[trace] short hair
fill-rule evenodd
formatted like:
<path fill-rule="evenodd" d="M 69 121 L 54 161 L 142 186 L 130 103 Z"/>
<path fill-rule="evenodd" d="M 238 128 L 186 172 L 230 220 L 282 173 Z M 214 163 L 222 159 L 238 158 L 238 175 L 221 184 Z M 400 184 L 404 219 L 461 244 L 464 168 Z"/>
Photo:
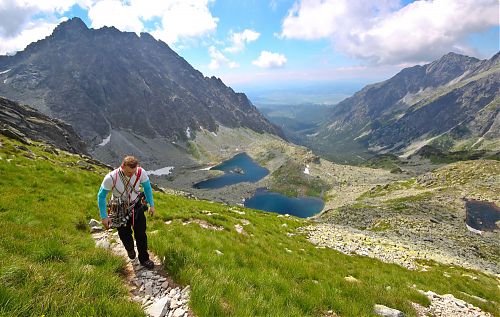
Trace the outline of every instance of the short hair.
<path fill-rule="evenodd" d="M 123 158 L 122 164 L 123 166 L 127 166 L 131 168 L 136 168 L 139 163 L 138 159 L 133 156 L 127 156 Z"/>

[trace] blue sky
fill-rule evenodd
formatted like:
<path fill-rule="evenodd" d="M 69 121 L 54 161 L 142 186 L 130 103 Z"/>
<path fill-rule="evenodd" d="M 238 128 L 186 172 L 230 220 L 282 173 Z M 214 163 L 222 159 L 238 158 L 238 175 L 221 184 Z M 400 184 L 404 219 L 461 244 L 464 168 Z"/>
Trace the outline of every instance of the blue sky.
<path fill-rule="evenodd" d="M 415 1 L 381 0 L 175 0 L 61 0 L 46 1 L 26 0 L 0 0 L 0 55 L 24 49 L 27 44 L 50 34 L 55 26 L 65 19 L 75 16 L 82 18 L 89 27 L 114 26 L 123 31 L 149 32 L 156 38 L 166 42 L 192 65 L 206 75 L 220 77 L 225 83 L 241 90 L 247 87 L 282 87 L 304 83 L 317 83 L 355 81 L 372 82 L 386 79 L 405 67 L 432 61 L 450 51 L 486 59 L 499 51 L 499 0 L 437 0 Z"/>

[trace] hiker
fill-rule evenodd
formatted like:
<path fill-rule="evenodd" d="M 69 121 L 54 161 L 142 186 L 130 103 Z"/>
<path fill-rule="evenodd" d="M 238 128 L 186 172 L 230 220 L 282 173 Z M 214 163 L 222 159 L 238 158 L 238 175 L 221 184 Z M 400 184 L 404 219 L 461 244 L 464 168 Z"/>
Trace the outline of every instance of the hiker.
<path fill-rule="evenodd" d="M 132 156 L 125 156 L 120 167 L 112 171 L 105 176 L 98 193 L 98 204 L 102 223 L 107 230 L 110 227 L 116 227 L 120 238 L 127 252 L 129 258 L 132 260 L 136 258 L 136 254 L 134 246 L 134 241 L 132 237 L 132 227 L 137 246 L 139 262 L 148 269 L 154 268 L 154 262 L 150 260 L 147 250 L 146 219 L 144 213 L 148 208 L 146 202 L 150 204 L 149 212 L 152 217 L 155 211 L 151 185 L 149 179 L 145 170 L 140 167 L 137 159 Z M 106 202 L 106 196 L 112 190 L 112 196 L 107 206 Z M 139 184 L 143 186 L 144 192 L 139 192 Z"/>

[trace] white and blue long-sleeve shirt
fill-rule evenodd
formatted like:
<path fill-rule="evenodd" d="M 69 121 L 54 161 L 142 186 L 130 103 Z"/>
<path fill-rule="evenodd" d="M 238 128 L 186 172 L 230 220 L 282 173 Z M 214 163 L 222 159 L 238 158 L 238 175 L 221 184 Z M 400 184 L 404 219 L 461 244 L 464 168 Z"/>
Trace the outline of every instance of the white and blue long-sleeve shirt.
<path fill-rule="evenodd" d="M 125 190 L 125 185 L 121 177 L 118 175 L 121 168 L 118 168 L 109 173 L 105 176 L 98 193 L 97 200 L 101 218 L 103 219 L 108 217 L 107 212 L 106 195 L 113 189 L 113 190 L 112 194 L 114 198 L 121 197 L 127 200 L 130 193 L 130 200 L 131 202 L 136 200 L 139 192 L 139 186 L 142 185 L 146 199 L 150 206 L 154 206 L 152 190 L 149 178 L 146 171 L 142 169 L 139 181 L 135 182 L 138 173 L 131 176 L 130 180 L 126 178 L 125 183 L 129 182 L 128 190 Z M 116 177 L 115 187 L 113 187 L 113 182 Z M 132 190 L 133 183 L 136 183 L 135 188 Z"/>

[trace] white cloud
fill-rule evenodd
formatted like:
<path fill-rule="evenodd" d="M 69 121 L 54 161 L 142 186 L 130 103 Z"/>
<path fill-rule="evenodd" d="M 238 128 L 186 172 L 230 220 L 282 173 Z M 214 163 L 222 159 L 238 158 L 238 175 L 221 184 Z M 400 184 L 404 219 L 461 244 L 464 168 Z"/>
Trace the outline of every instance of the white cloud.
<path fill-rule="evenodd" d="M 244 50 L 246 42 L 247 44 L 256 40 L 260 37 L 260 33 L 250 29 L 246 29 L 242 32 L 238 33 L 231 33 L 230 37 L 231 45 L 231 46 L 224 49 L 224 51 L 231 53 L 236 53 Z"/>
<path fill-rule="evenodd" d="M 42 39 L 50 34 L 58 23 L 65 19 L 57 19 L 54 13 L 63 13 L 67 11 L 75 4 L 84 5 L 88 0 L 57 0 L 49 1 L 27 0 L 0 0 L 0 54 L 7 54 L 22 50 L 30 43 Z M 36 19 L 33 18 L 37 15 Z"/>
<path fill-rule="evenodd" d="M 148 30 L 154 37 L 163 41 L 171 45 L 176 43 L 183 39 L 202 36 L 215 31 L 219 18 L 213 17 L 209 9 L 209 5 L 213 0 L 131 0 L 127 1 L 117 0 L 98 0 L 90 7 L 89 16 L 92 22 L 92 26 L 97 28 L 105 25 L 114 26 L 123 31 L 133 31 L 137 33 L 146 31 L 143 22 L 157 18 L 161 22 L 152 30 Z"/>
<path fill-rule="evenodd" d="M 27 0 L 0 0 L 0 36 L 1 38 L 17 36 L 26 29 L 33 29 L 33 24 L 38 24 L 52 20 L 51 22 L 58 21 L 53 14 L 66 12 L 68 10 L 75 4 L 84 4 L 87 0 L 57 0 L 49 1 Z M 32 20 L 32 17 L 36 14 L 42 14 L 47 15 L 45 19 L 38 18 L 37 20 Z"/>
<path fill-rule="evenodd" d="M 155 37 L 172 45 L 186 39 L 190 39 L 205 35 L 215 31 L 219 19 L 211 14 L 208 6 L 215 0 L 53 0 L 49 1 L 31 0 L 0 0 L 0 54 L 21 50 L 30 42 L 41 39 L 48 36 L 58 22 L 56 14 L 63 14 L 70 10 L 72 6 L 77 5 L 87 11 L 93 28 L 99 28 L 103 26 L 113 26 L 123 31 L 143 32 L 148 31 Z M 153 29 L 145 29 L 144 23 L 152 19 L 160 21 Z M 33 17 L 37 15 L 37 21 Z"/>
<path fill-rule="evenodd" d="M 232 69 L 240 67 L 241 66 L 237 63 L 233 61 L 231 61 L 228 63 L 228 67 Z"/>
<path fill-rule="evenodd" d="M 58 23 L 54 23 L 41 21 L 33 21 L 35 22 L 30 22 L 25 25 L 23 30 L 14 37 L 10 37 L 0 38 L 0 55 L 15 53 L 14 52 L 22 50 L 29 44 L 44 38 L 52 33 L 52 32 Z"/>
<path fill-rule="evenodd" d="M 253 61 L 252 64 L 259 67 L 264 68 L 276 68 L 284 66 L 284 65 L 287 61 L 286 57 L 282 54 L 269 52 L 270 51 L 262 51 L 258 59 Z"/>
<path fill-rule="evenodd" d="M 235 62 L 230 60 L 221 52 L 214 47 L 216 46 L 210 46 L 209 49 L 209 53 L 211 60 L 210 65 L 209 63 L 208 68 L 213 71 L 219 69 L 221 66 L 226 65 L 230 68 L 236 68 L 240 65 Z"/>
<path fill-rule="evenodd" d="M 122 31 L 130 31 L 140 33 L 143 29 L 143 24 L 139 18 L 136 10 L 131 6 L 122 4 L 121 0 L 104 0 L 96 3 L 89 8 L 88 15 L 91 22 L 91 27 L 96 28 L 100 28 L 104 26 L 113 26 Z"/>
<path fill-rule="evenodd" d="M 210 1 L 206 0 L 173 0 L 169 1 L 152 1 L 160 4 L 156 13 L 151 12 L 143 17 L 148 18 L 157 17 L 161 18 L 162 23 L 161 28 L 151 32 L 153 36 L 170 44 L 174 44 L 184 37 L 195 37 L 202 36 L 215 31 L 219 18 L 213 17 L 208 7 Z"/>
<path fill-rule="evenodd" d="M 398 0 L 374 0 L 369 2 L 358 0 L 303 0 L 294 4 L 283 21 L 281 37 L 297 39 L 311 40 L 330 38 L 338 50 L 351 56 L 364 59 L 381 64 L 432 60 L 452 50 L 464 53 L 473 52 L 464 42 L 468 35 L 499 24 L 498 15 L 499 5 L 498 0 L 438 0 L 416 1 L 401 8 Z"/>

